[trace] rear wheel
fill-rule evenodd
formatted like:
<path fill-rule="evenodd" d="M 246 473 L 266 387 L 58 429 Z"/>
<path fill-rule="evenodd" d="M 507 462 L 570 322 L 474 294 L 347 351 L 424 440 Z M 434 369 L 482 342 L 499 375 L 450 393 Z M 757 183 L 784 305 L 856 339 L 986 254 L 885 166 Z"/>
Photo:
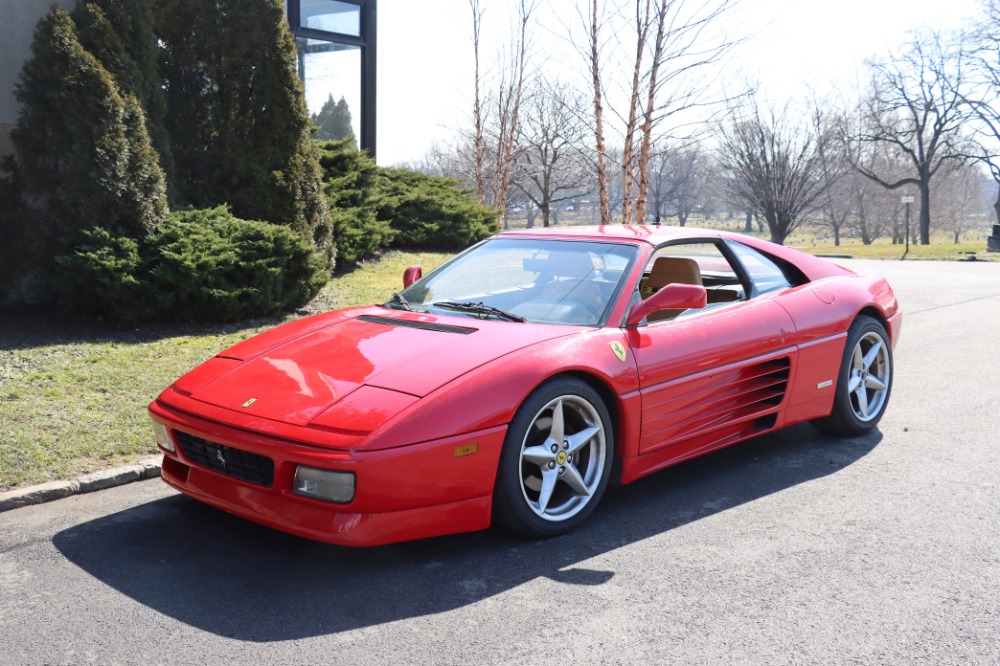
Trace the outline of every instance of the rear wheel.
<path fill-rule="evenodd" d="M 859 316 L 850 327 L 837 383 L 835 402 L 831 415 L 813 422 L 820 428 L 833 434 L 849 436 L 861 434 L 874 428 L 884 414 L 890 396 L 892 383 L 892 351 L 885 328 L 879 321 L 867 316 Z"/>
<path fill-rule="evenodd" d="M 608 483 L 613 459 L 613 430 L 607 407 L 594 389 L 578 379 L 565 377 L 548 382 L 531 394 L 519 408 L 508 429 L 500 461 L 494 495 L 494 521 L 508 529 L 534 536 L 552 536 L 570 531 L 586 520 L 596 507 Z"/>

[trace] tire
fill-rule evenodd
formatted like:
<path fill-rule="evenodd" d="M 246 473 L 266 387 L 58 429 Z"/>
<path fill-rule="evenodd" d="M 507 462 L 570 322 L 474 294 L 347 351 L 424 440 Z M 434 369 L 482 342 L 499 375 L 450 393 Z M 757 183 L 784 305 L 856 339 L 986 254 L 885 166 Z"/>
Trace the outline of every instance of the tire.
<path fill-rule="evenodd" d="M 608 484 L 614 456 L 614 431 L 608 409 L 596 391 L 581 380 L 565 377 L 549 381 L 534 391 L 518 409 L 508 429 L 501 454 L 494 493 L 493 522 L 514 531 L 531 536 L 553 536 L 569 532 L 584 522 L 596 508 Z"/>
<path fill-rule="evenodd" d="M 878 320 L 863 315 L 856 318 L 849 330 L 844 354 L 838 376 L 835 401 L 831 415 L 813 422 L 817 427 L 831 434 L 845 436 L 855 436 L 873 430 L 883 416 L 891 394 L 893 369 L 892 349 L 885 328 Z"/>

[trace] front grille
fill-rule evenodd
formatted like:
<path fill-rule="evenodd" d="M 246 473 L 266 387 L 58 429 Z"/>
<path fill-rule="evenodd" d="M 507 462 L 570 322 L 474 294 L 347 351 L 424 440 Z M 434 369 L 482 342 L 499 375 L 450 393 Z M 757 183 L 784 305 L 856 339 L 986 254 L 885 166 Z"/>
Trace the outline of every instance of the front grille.
<path fill-rule="evenodd" d="M 274 472 L 274 462 L 270 458 L 213 442 L 179 431 L 175 431 L 177 443 L 185 456 L 197 465 L 234 478 L 254 484 L 270 488 L 273 484 Z"/>

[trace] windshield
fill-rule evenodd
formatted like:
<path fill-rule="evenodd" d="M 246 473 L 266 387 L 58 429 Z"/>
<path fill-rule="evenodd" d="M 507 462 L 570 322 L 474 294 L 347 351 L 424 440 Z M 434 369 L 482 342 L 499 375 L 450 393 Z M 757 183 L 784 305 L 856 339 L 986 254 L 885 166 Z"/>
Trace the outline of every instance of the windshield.
<path fill-rule="evenodd" d="M 619 291 L 622 282 L 638 251 L 636 246 L 623 244 L 561 240 L 496 238 L 475 247 L 434 271 L 396 296 L 386 307 L 482 318 L 490 317 L 508 320 L 595 326 L 601 323 Z"/>

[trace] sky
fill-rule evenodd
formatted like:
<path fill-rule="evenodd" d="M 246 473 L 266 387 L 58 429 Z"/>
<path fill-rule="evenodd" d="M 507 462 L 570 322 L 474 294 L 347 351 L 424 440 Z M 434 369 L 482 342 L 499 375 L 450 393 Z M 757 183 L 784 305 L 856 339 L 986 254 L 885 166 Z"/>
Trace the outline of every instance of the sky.
<path fill-rule="evenodd" d="M 978 14 L 979 0 L 841 0 L 832 3 L 813 0 L 742 0 L 740 8 L 727 19 L 727 31 L 750 37 L 723 65 L 727 70 L 757 79 L 766 98 L 786 101 L 811 89 L 821 92 L 855 85 L 866 58 L 883 56 L 904 41 L 908 32 L 924 26 L 949 30 L 961 26 L 964 17 Z M 382 166 L 419 161 L 435 142 L 446 142 L 456 131 L 471 124 L 473 65 L 469 0 L 436 0 L 427 3 L 410 0 L 378 0 L 378 116 L 377 159 Z M 570 17 L 574 0 L 542 0 L 545 10 L 538 34 L 556 39 L 561 36 L 560 17 Z M 513 0 L 481 0 L 487 9 L 483 41 L 496 45 L 507 31 L 502 16 Z M 484 67 L 496 58 L 496 48 L 483 48 Z M 555 50 L 573 51 L 567 43 Z"/>

